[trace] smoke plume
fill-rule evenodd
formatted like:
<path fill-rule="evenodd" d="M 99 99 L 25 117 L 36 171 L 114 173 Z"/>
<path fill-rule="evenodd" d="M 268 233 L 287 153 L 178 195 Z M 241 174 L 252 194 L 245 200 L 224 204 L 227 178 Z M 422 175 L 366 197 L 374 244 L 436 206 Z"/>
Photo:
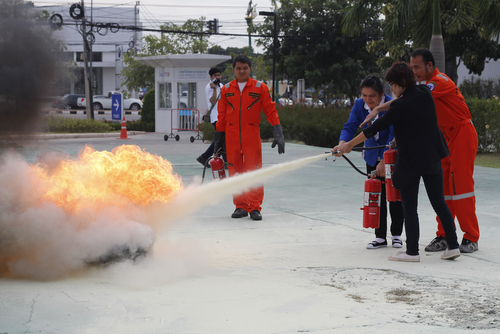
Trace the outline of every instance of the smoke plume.
<path fill-rule="evenodd" d="M 0 134 L 5 132 L 32 131 L 36 130 L 42 115 L 41 111 L 45 98 L 52 93 L 51 89 L 60 70 L 58 59 L 59 42 L 52 38 L 47 19 L 41 17 L 41 13 L 36 11 L 33 7 L 20 0 L 0 0 Z"/>
<path fill-rule="evenodd" d="M 147 185 L 145 193 L 155 192 L 153 186 L 161 189 L 156 198 L 164 198 L 165 182 L 176 182 L 169 163 L 132 145 L 122 145 L 111 152 L 96 152 L 89 148 L 84 149 L 78 158 L 71 158 L 64 154 L 52 152 L 38 157 L 36 164 L 28 164 L 23 157 L 16 153 L 10 152 L 0 156 L 0 245 L 0 276 L 5 276 L 46 280 L 58 279 L 75 275 L 88 274 L 93 265 L 109 262 L 110 256 L 118 255 L 129 260 L 107 268 L 109 273 L 120 278 L 125 271 L 129 277 L 140 277 L 139 281 L 146 281 L 145 274 L 153 284 L 162 279 L 169 280 L 179 275 L 192 273 L 206 266 L 206 256 L 199 246 L 173 245 L 163 238 L 173 222 L 207 205 L 213 205 L 232 194 L 240 193 L 261 183 L 268 178 L 325 157 L 324 154 L 294 161 L 235 176 L 221 181 L 213 181 L 202 185 L 193 184 L 184 189 L 177 187 L 172 198 L 145 203 L 137 198 L 136 190 L 127 199 L 126 192 L 107 184 L 109 175 L 98 176 L 101 171 L 119 166 L 136 174 L 128 175 L 111 170 L 111 174 L 120 174 L 120 178 Z M 76 198 L 72 190 L 76 187 L 97 195 L 107 192 L 106 200 L 98 196 L 98 204 L 84 196 Z M 60 186 L 55 192 L 47 177 L 57 173 L 63 168 L 65 175 L 73 175 L 73 180 L 54 176 Z M 146 257 L 133 263 L 134 256 L 122 256 L 147 253 Z M 89 163 L 97 163 L 98 171 L 89 171 Z M 152 175 L 138 182 L 134 175 Z M 47 200 L 48 195 L 57 196 L 57 200 Z M 132 161 L 132 167 L 124 162 L 127 157 Z M 88 182 L 103 186 L 95 189 Z M 156 239 L 163 240 L 155 245 Z M 132 262 L 135 270 L 132 276 Z M 72 201 L 79 202 L 76 207 Z"/>

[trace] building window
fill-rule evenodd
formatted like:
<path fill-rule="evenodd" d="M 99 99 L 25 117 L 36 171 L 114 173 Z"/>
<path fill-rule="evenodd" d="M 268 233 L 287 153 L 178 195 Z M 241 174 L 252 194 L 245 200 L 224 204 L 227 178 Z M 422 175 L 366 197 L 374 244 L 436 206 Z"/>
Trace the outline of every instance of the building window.
<path fill-rule="evenodd" d="M 160 99 L 159 104 L 161 109 L 172 108 L 172 84 L 170 83 L 161 83 L 159 84 L 160 94 Z"/>
<path fill-rule="evenodd" d="M 92 62 L 102 62 L 102 52 L 92 52 Z M 84 53 L 82 52 L 77 52 L 76 54 L 77 58 L 76 61 L 81 62 L 85 61 L 84 60 Z"/>
<path fill-rule="evenodd" d="M 177 108 L 184 108 L 195 109 L 197 108 L 196 97 L 196 83 L 178 83 L 177 88 L 177 100 L 178 104 Z"/>

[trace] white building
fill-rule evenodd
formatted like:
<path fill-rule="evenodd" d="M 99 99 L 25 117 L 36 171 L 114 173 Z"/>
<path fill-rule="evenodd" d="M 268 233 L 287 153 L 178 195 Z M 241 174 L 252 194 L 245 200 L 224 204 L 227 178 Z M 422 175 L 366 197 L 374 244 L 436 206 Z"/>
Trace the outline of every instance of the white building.
<path fill-rule="evenodd" d="M 155 131 L 159 133 L 167 133 L 173 134 L 174 131 L 187 130 L 196 130 L 201 120 L 201 115 L 205 114 L 208 108 L 207 101 L 205 94 L 205 87 L 210 82 L 210 77 L 208 73 L 211 67 L 231 59 L 231 56 L 208 54 L 182 54 L 180 55 L 168 55 L 141 57 L 136 57 L 135 60 L 155 68 Z"/>
<path fill-rule="evenodd" d="M 463 63 L 460 64 L 457 70 L 457 77 L 458 75 L 457 83 L 457 87 L 466 79 L 470 79 L 473 75 L 476 79 L 479 78 L 486 80 L 491 79 L 495 80 L 500 79 L 500 61 L 495 61 L 492 59 L 487 59 L 487 61 L 485 64 L 485 68 L 480 76 L 473 74 L 469 74 L 469 71 Z"/>
<path fill-rule="evenodd" d="M 92 83 L 93 95 L 101 95 L 111 91 L 121 91 L 127 89 L 122 84 L 120 73 L 123 68 L 123 53 L 135 48 L 140 50 L 142 31 L 127 30 L 119 27 L 132 26 L 143 27 L 139 20 L 139 10 L 138 6 L 127 7 L 123 6 L 117 7 L 94 7 L 86 6 L 84 11 L 86 19 L 95 23 L 113 23 L 118 24 L 111 28 L 92 29 L 95 41 L 92 45 L 92 68 L 93 78 Z M 74 74 L 68 83 L 68 89 L 60 94 L 85 94 L 84 83 L 83 38 L 80 32 L 82 20 L 75 20 L 70 14 L 70 5 L 65 6 L 50 6 L 36 7 L 39 9 L 48 11 L 50 15 L 57 14 L 61 15 L 63 19 L 63 29 L 54 31 L 54 36 L 62 41 L 66 46 L 67 59 L 76 61 L 77 67 Z M 133 97 L 137 97 L 138 92 L 130 92 Z"/>

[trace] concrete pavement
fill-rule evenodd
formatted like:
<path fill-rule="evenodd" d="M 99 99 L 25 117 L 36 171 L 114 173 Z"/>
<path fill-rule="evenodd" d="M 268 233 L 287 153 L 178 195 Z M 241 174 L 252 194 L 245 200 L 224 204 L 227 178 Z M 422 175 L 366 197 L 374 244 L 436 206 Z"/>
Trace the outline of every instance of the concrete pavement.
<path fill-rule="evenodd" d="M 500 329 L 500 247 L 499 202 L 500 170 L 481 167 L 475 169 L 477 211 L 482 235 L 479 241 L 479 252 L 464 254 L 454 261 L 442 261 L 439 253 L 426 253 L 423 248 L 435 235 L 435 217 L 422 185 L 419 201 L 421 263 L 399 263 L 386 260 L 399 250 L 391 247 L 368 251 L 364 246 L 374 238 L 373 230 L 362 228 L 363 178 L 342 159 L 333 162 L 330 157 L 266 180 L 262 221 L 229 218 L 234 208 L 230 196 L 171 222 L 157 233 L 154 252 L 140 263 L 123 263 L 103 269 L 91 269 L 57 280 L 45 281 L 0 277 L 0 333 L 337 333 L 378 333 L 387 332 L 430 333 L 467 333 L 472 329 L 480 333 L 494 333 Z M 164 134 L 129 134 L 130 140 L 121 140 L 109 137 L 52 139 L 20 143 L 16 150 L 29 162 L 34 162 L 41 152 L 56 151 L 75 156 L 87 144 L 98 150 L 111 150 L 120 145 L 135 145 L 170 161 L 186 187 L 200 181 L 203 167 L 195 160 L 208 146 L 200 141 L 190 142 L 191 132 L 180 132 L 180 141 L 163 141 Z M 287 143 L 285 155 L 279 155 L 270 143 L 263 143 L 264 167 L 321 154 L 329 149 Z M 358 167 L 365 167 L 359 153 L 351 153 L 349 157 Z M 205 183 L 211 180 L 211 174 L 208 169 Z M 460 241 L 462 235 L 457 225 Z"/>

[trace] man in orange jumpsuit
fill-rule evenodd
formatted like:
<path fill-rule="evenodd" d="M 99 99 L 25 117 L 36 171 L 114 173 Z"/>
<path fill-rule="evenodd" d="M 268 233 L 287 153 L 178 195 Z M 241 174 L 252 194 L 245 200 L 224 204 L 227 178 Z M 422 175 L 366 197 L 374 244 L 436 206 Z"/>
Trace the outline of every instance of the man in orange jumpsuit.
<path fill-rule="evenodd" d="M 284 153 L 285 143 L 275 104 L 272 100 L 267 85 L 259 81 L 250 78 L 251 62 L 248 57 L 240 55 L 233 60 L 233 69 L 236 79 L 225 85 L 221 91 L 221 97 L 218 104 L 218 120 L 216 126 L 214 152 L 218 152 L 225 139 L 227 163 L 230 176 L 262 168 L 262 151 L 259 124 L 263 110 L 273 128 L 274 135 L 273 148 L 277 145 L 279 154 Z M 250 215 L 252 220 L 262 220 L 261 210 L 264 194 L 263 187 L 257 187 L 238 195 L 233 195 L 233 202 L 236 207 L 231 218 L 241 218 Z"/>
<path fill-rule="evenodd" d="M 414 51 L 411 55 L 410 64 L 418 81 L 425 81 L 432 93 L 436 107 L 438 124 L 446 139 L 451 154 L 442 160 L 444 189 L 445 200 L 454 218 L 456 217 L 464 234 L 460 249 L 461 253 L 471 253 L 478 250 L 479 229 L 475 209 L 475 199 L 473 173 L 474 169 L 474 162 L 478 147 L 478 138 L 474 125 L 472 124 L 470 112 L 461 93 L 453 81 L 435 67 L 435 62 L 432 54 L 429 50 L 421 48 Z M 447 248 L 446 240 L 444 239 L 445 233 L 438 218 L 438 226 L 437 237 L 424 249 L 428 251 L 441 251 Z"/>

